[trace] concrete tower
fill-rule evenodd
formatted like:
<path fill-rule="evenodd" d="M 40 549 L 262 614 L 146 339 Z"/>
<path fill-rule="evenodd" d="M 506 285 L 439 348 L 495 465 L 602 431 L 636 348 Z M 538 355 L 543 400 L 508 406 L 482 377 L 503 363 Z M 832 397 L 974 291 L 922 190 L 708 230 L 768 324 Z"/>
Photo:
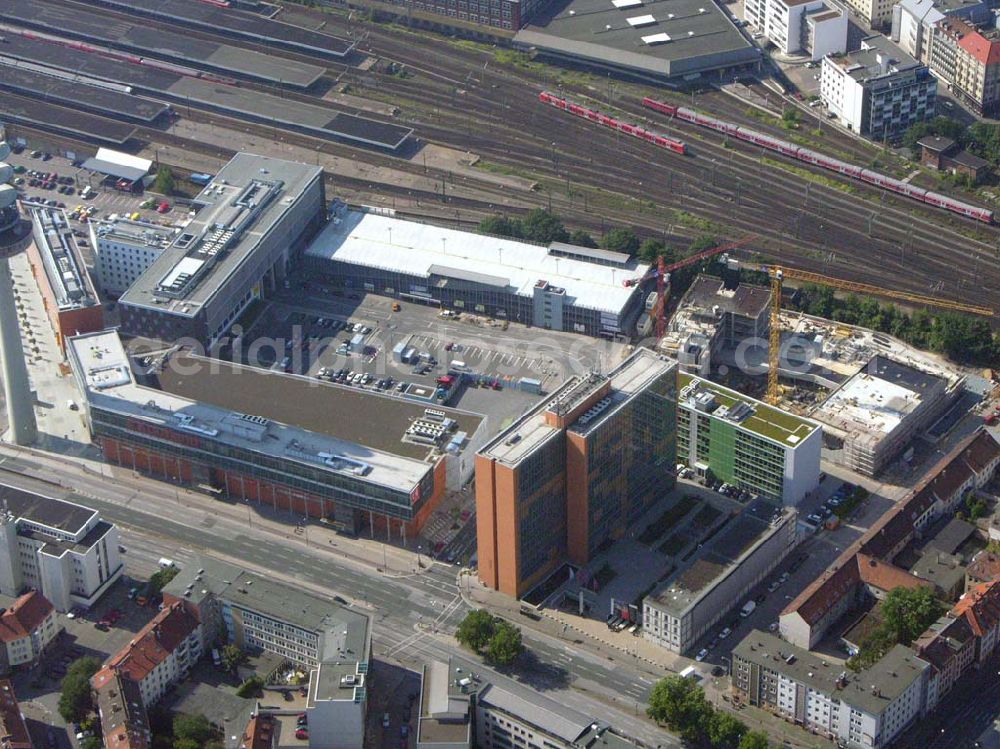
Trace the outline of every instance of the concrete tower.
<path fill-rule="evenodd" d="M 15 188 L 7 183 L 14 172 L 3 160 L 8 157 L 12 149 L 3 141 L 0 145 L 0 372 L 2 376 L 9 428 L 9 441 L 19 445 L 31 444 L 37 438 L 37 429 L 27 369 L 22 346 L 13 291 L 13 281 L 8 260 L 25 249 L 30 238 L 30 230 L 26 229 L 18 214 L 16 202 L 17 194 Z"/>

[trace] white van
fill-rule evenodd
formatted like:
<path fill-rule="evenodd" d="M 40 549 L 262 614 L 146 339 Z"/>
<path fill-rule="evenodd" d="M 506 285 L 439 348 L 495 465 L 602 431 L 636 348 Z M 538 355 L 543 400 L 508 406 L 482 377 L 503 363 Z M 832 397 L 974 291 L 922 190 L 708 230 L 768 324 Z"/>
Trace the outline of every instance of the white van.
<path fill-rule="evenodd" d="M 175 562 L 168 558 L 160 558 L 158 562 L 158 566 L 162 569 L 175 566 Z"/>
<path fill-rule="evenodd" d="M 757 605 L 755 601 L 750 600 L 745 603 L 740 612 L 740 616 L 743 618 L 750 616 L 753 612 Z"/>
<path fill-rule="evenodd" d="M 457 360 L 453 360 L 449 365 L 451 369 L 458 371 L 466 371 L 468 368 L 464 361 Z"/>

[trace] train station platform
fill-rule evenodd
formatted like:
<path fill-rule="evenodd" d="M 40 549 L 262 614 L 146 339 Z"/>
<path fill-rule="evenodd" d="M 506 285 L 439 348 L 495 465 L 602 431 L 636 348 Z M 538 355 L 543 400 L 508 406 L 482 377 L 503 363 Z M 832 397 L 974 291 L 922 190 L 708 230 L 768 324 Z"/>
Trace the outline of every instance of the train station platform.
<path fill-rule="evenodd" d="M 0 121 L 19 124 L 44 130 L 69 135 L 91 141 L 120 145 L 128 141 L 134 134 L 135 126 L 82 112 L 77 110 L 11 94 L 0 95 Z"/>
<path fill-rule="evenodd" d="M 0 88 L 14 91 L 28 97 L 33 97 L 79 109 L 146 124 L 154 122 L 170 108 L 166 104 L 141 98 L 131 94 L 79 81 L 74 74 L 65 73 L 65 78 L 51 76 L 23 66 L 34 64 L 21 61 L 12 61 L 8 65 L 0 57 Z"/>
<path fill-rule="evenodd" d="M 82 15 L 76 9 L 45 0 L 6 0 L 0 6 L 0 19 L 44 32 L 92 42 L 112 49 L 123 50 L 196 68 L 211 70 L 237 78 L 250 78 L 284 86 L 305 89 L 316 83 L 325 73 L 325 68 L 233 46 L 191 37 L 181 33 L 152 27 L 141 19 L 132 24 L 102 13 L 100 7 Z"/>
<path fill-rule="evenodd" d="M 101 4 L 138 15 L 154 17 L 165 21 L 209 30 L 213 33 L 235 37 L 306 53 L 317 54 L 332 58 L 344 58 L 352 51 L 355 45 L 353 41 L 258 16 L 231 8 L 221 8 L 196 0 L 97 0 L 96 4 Z"/>

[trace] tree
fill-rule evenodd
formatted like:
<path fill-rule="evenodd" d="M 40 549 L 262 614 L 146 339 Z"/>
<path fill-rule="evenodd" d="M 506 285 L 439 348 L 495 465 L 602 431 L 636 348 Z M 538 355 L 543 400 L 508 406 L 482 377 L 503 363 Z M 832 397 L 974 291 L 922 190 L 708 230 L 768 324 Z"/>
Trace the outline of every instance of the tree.
<path fill-rule="evenodd" d="M 171 168 L 167 166 L 161 166 L 157 172 L 154 183 L 154 191 L 166 195 L 171 195 L 175 187 L 175 180 Z"/>
<path fill-rule="evenodd" d="M 455 635 L 460 643 L 477 653 L 481 652 L 487 645 L 494 634 L 496 626 L 494 617 L 487 610 L 478 609 L 469 612 L 459 625 Z"/>
<path fill-rule="evenodd" d="M 589 233 L 581 229 L 577 229 L 570 234 L 569 241 L 572 244 L 583 247 L 592 248 L 597 248 L 597 243 Z"/>
<path fill-rule="evenodd" d="M 929 587 L 907 588 L 899 587 L 891 590 L 881 604 L 881 611 L 884 625 L 896 642 L 907 646 L 941 616 L 945 609 L 944 605 L 935 597 L 933 590 Z"/>
<path fill-rule="evenodd" d="M 651 238 L 643 241 L 638 250 L 638 256 L 641 261 L 645 263 L 655 263 L 660 255 L 665 255 L 666 247 L 664 243 L 660 240 Z"/>
<path fill-rule="evenodd" d="M 179 739 L 175 738 L 172 744 L 172 749 L 202 749 L 201 744 L 194 740 L 189 738 L 181 738 Z"/>
<path fill-rule="evenodd" d="M 767 734 L 761 731 L 750 731 L 743 736 L 739 745 L 739 749 L 769 749 L 770 745 Z"/>
<path fill-rule="evenodd" d="M 479 233 L 493 235 L 515 238 L 522 238 L 522 232 L 521 225 L 519 221 L 511 219 L 505 215 L 497 215 L 489 217 L 482 220 L 478 226 Z"/>
<path fill-rule="evenodd" d="M 654 685 L 649 698 L 648 716 L 659 723 L 663 723 L 673 730 L 678 732 L 686 741 L 697 743 L 704 738 L 712 711 L 711 705 L 706 701 L 703 690 L 693 680 L 675 675 L 671 675 L 662 679 Z"/>
<path fill-rule="evenodd" d="M 246 662 L 248 658 L 247 654 L 234 644 L 228 644 L 222 648 L 221 659 L 224 669 L 229 672 L 235 673 L 240 665 Z"/>
<path fill-rule="evenodd" d="M 160 594 L 163 588 L 179 574 L 179 568 L 172 565 L 160 569 L 150 577 L 148 588 L 148 597 L 152 598 Z"/>
<path fill-rule="evenodd" d="M 180 713 L 175 715 L 173 721 L 174 749 L 188 749 L 178 746 L 178 742 L 186 740 L 194 742 L 198 749 L 214 737 L 215 731 L 207 717 L 201 714 L 194 715 Z"/>
<path fill-rule="evenodd" d="M 633 229 L 620 227 L 611 229 L 603 235 L 601 242 L 601 246 L 605 249 L 629 254 L 631 255 L 636 253 L 640 246 L 640 242 Z"/>
<path fill-rule="evenodd" d="M 504 621 L 496 621 L 495 630 L 487 645 L 485 657 L 489 663 L 499 666 L 510 666 L 523 651 L 522 635 L 520 629 Z"/>
<path fill-rule="evenodd" d="M 103 745 L 101 739 L 95 736 L 89 736 L 80 743 L 80 749 L 102 749 Z"/>
<path fill-rule="evenodd" d="M 92 694 L 90 679 L 100 668 L 100 663 L 96 658 L 86 657 L 75 660 L 70 666 L 62 682 L 58 710 L 60 714 L 66 722 L 79 722 L 93 709 Z"/>
<path fill-rule="evenodd" d="M 256 676 L 251 676 L 240 685 L 236 691 L 237 696 L 244 698 L 254 697 L 260 693 L 263 686 L 263 680 Z"/>
<path fill-rule="evenodd" d="M 536 208 L 529 211 L 521 223 L 524 238 L 538 242 L 549 243 L 554 241 L 563 242 L 569 240 L 569 234 L 558 217 L 542 209 Z"/>
<path fill-rule="evenodd" d="M 712 714 L 707 729 L 708 738 L 713 749 L 737 749 L 743 737 L 747 732 L 747 726 L 730 713 L 716 710 Z"/>

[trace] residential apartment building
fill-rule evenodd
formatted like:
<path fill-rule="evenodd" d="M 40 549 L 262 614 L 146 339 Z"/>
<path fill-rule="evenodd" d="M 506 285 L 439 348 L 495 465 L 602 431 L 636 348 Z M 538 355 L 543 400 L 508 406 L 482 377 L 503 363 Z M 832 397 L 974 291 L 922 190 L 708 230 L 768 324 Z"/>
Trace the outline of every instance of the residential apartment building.
<path fill-rule="evenodd" d="M 182 680 L 203 654 L 203 636 L 201 622 L 179 602 L 165 602 L 163 608 L 136 635 L 123 649 L 109 659 L 92 679 L 93 688 L 98 691 L 117 676 L 136 684 L 143 706 L 149 707 L 159 701 L 170 686 Z"/>
<path fill-rule="evenodd" d="M 153 743 L 147 715 L 139 685 L 121 673 L 112 669 L 104 669 L 96 675 L 93 683 L 103 736 L 105 749 L 148 749 Z"/>
<path fill-rule="evenodd" d="M 16 598 L 0 595 L 0 673 L 6 673 L 19 666 L 36 664 L 48 647 L 57 637 L 63 629 L 58 620 L 55 608 L 40 592 L 32 590 Z"/>
<path fill-rule="evenodd" d="M 88 224 L 90 244 L 95 253 L 98 282 L 105 294 L 114 297 L 120 296 L 134 283 L 163 252 L 174 238 L 177 230 L 147 223 L 120 218 L 107 221 L 92 221 Z"/>
<path fill-rule="evenodd" d="M 901 0 L 894 5 L 891 38 L 904 52 L 926 65 L 930 64 L 931 37 L 935 24 L 946 17 L 959 17 L 975 24 L 987 22 L 991 15 L 988 4 L 974 0 Z"/>
<path fill-rule="evenodd" d="M 747 507 L 732 519 L 705 544 L 692 564 L 669 578 L 643 599 L 643 637 L 673 652 L 684 653 L 718 621 L 743 603 L 743 597 L 778 565 L 794 547 L 796 540 L 796 513 L 792 508 L 777 509 L 772 505 L 760 500 Z"/>
<path fill-rule="evenodd" d="M 878 749 L 889 746 L 902 731 L 925 714 L 927 708 L 925 695 L 931 667 L 910 649 L 898 644 L 873 666 L 857 674 L 844 670 L 840 664 L 826 660 L 821 656 L 790 644 L 771 634 L 753 630 L 732 651 L 732 692 L 734 700 L 765 709 L 808 730 L 826 737 L 849 749 Z"/>
<path fill-rule="evenodd" d="M 928 685 L 928 709 L 933 709 L 963 675 L 974 665 L 978 667 L 988 659 L 996 649 L 1000 627 L 1000 580 L 975 585 L 957 602 L 948 613 L 937 621 L 913 643 L 914 650 L 934 667 Z"/>
<path fill-rule="evenodd" d="M 874 30 L 889 30 L 892 22 L 895 0 L 846 0 L 847 5 L 859 16 L 861 21 Z"/>
<path fill-rule="evenodd" d="M 487 586 L 518 598 L 562 564 L 586 565 L 601 546 L 626 534 L 634 522 L 674 485 L 675 363 L 640 348 L 610 373 L 573 377 L 481 449 L 476 457 L 476 493 L 479 577 Z"/>
<path fill-rule="evenodd" d="M 962 18 L 949 16 L 936 22 L 932 28 L 930 54 L 930 71 L 942 80 L 954 95 L 978 114 L 989 116 L 996 112 L 1000 103 L 1000 30 L 993 28 L 977 28 Z"/>
<path fill-rule="evenodd" d="M 65 612 L 76 606 L 87 608 L 93 605 L 122 574 L 123 570 L 119 547 L 118 527 L 101 519 L 97 511 L 65 500 L 44 496 L 13 487 L 0 485 L 0 501 L 3 510 L 0 514 L 0 594 L 14 596 L 29 588 L 39 591 L 58 611 Z"/>
<path fill-rule="evenodd" d="M 354 749 L 364 743 L 364 723 L 369 689 L 367 682 L 371 651 L 371 629 L 369 616 L 298 589 L 252 573 L 234 565 L 208 558 L 195 558 L 163 590 L 164 604 L 181 606 L 200 623 L 201 648 L 209 648 L 224 630 L 226 641 L 248 651 L 273 653 L 310 671 L 306 710 L 310 732 L 309 745 L 315 749 Z"/>
<path fill-rule="evenodd" d="M 748 23 L 760 31 L 785 55 L 800 53 L 808 55 L 814 61 L 822 59 L 825 55 L 841 53 L 846 51 L 848 23 L 846 11 L 836 2 L 829 0 L 750 0 L 746 5 L 745 17 Z"/>
<path fill-rule="evenodd" d="M 33 749 L 34 745 L 26 724 L 25 719 L 14 691 L 12 681 L 3 678 L 0 682 L 0 732 L 2 732 L 4 749 Z"/>
<path fill-rule="evenodd" d="M 962 441 L 927 473 L 908 495 L 882 516 L 856 541 L 847 547 L 829 569 L 804 589 L 782 612 L 779 619 L 781 636 L 790 643 L 803 648 L 812 648 L 833 624 L 863 596 L 903 585 L 920 585 L 921 581 L 909 573 L 896 567 L 892 562 L 913 539 L 923 534 L 926 528 L 938 518 L 955 512 L 971 491 L 982 487 L 992 478 L 1000 461 L 1000 445 L 988 430 L 981 429 Z"/>
<path fill-rule="evenodd" d="M 896 139 L 911 125 L 934 116 L 937 80 L 930 74 L 928 68 L 897 48 L 881 35 L 862 39 L 860 51 L 837 57 L 827 56 L 822 61 L 820 95 L 825 105 L 845 126 L 863 136 L 882 141 Z"/>
<path fill-rule="evenodd" d="M 819 484 L 822 429 L 818 423 L 781 410 L 700 377 L 680 373 L 678 377 L 677 426 L 677 460 L 701 475 L 712 474 L 722 481 L 733 484 L 780 504 L 794 506 Z"/>

